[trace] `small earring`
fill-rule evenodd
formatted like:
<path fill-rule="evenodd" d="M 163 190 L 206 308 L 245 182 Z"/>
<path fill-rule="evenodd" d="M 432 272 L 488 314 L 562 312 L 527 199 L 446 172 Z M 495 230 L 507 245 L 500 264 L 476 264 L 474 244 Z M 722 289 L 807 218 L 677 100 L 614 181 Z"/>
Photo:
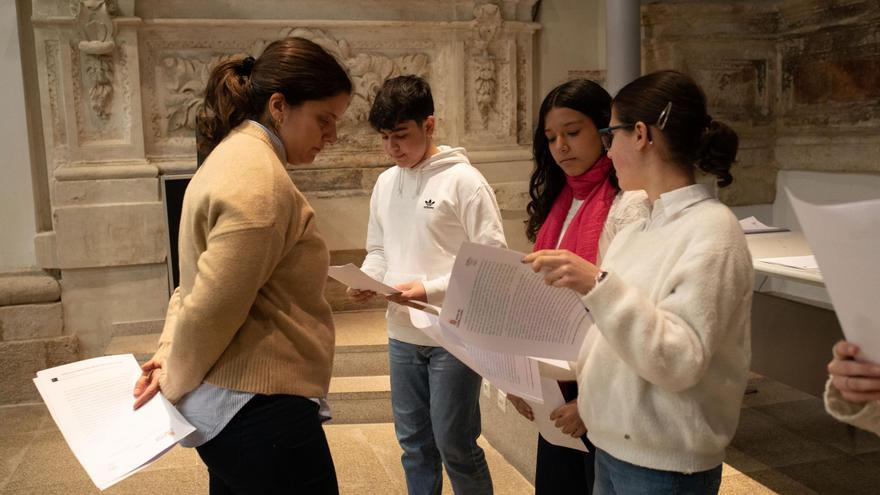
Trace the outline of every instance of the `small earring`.
<path fill-rule="evenodd" d="M 273 128 L 276 134 L 280 134 L 281 123 L 280 119 L 273 119 Z"/>

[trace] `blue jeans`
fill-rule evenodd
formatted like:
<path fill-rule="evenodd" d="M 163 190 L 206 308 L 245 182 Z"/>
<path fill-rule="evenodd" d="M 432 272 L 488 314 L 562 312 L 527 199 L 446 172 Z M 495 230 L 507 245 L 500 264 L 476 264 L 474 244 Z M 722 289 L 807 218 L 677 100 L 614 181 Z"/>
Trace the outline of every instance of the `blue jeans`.
<path fill-rule="evenodd" d="M 455 494 L 477 495 L 494 493 L 484 452 L 476 443 L 481 431 L 481 419 L 479 405 L 481 377 L 441 347 L 414 345 L 391 339 L 389 343 L 389 353 L 392 405 L 396 435 L 403 452 L 401 457 L 410 495 L 440 494 L 442 485 L 441 461 L 446 468 Z"/>
<path fill-rule="evenodd" d="M 657 470 L 634 465 L 620 460 L 597 448 L 595 452 L 596 465 L 595 482 L 592 495 L 629 495 L 633 494 L 658 495 L 714 495 L 718 493 L 721 483 L 722 465 L 706 471 L 689 474 Z"/>

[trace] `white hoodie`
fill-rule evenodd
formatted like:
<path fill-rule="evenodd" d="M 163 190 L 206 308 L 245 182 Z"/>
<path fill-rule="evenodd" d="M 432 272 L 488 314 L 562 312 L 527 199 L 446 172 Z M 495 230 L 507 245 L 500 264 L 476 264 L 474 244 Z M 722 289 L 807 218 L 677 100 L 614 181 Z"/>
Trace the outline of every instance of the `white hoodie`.
<path fill-rule="evenodd" d="M 374 278 L 391 286 L 415 280 L 423 281 L 429 304 L 442 304 L 455 258 L 462 242 L 467 241 L 498 247 L 506 247 L 500 212 L 493 191 L 479 171 L 470 164 L 464 149 L 439 146 L 439 152 L 412 168 L 392 167 L 379 176 L 372 192 L 365 259 L 361 269 Z M 387 315 L 389 338 L 416 345 L 437 346 L 435 342 L 411 324 L 406 307 L 389 302 Z"/>

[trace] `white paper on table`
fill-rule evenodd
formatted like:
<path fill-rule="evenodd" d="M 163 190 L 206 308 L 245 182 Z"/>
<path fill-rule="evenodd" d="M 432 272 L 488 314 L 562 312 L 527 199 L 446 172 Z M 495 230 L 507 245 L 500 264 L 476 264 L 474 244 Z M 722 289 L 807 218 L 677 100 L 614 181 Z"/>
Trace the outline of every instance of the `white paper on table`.
<path fill-rule="evenodd" d="M 814 255 L 808 255 L 804 256 L 793 256 L 785 257 L 763 258 L 758 258 L 757 261 L 779 265 L 804 270 L 811 269 L 815 270 L 819 268 Z"/>
<path fill-rule="evenodd" d="M 411 323 L 418 328 L 467 366 L 505 392 L 538 402 L 542 402 L 540 375 L 537 363 L 525 356 L 502 353 L 481 348 L 463 341 L 450 329 L 441 323 L 438 316 L 409 307 Z"/>
<path fill-rule="evenodd" d="M 861 350 L 860 357 L 880 364 L 880 313 L 877 309 L 877 303 L 880 299 L 880 200 L 876 200 L 832 205 L 815 205 L 800 200 L 787 191 L 791 203 L 809 244 L 819 264 L 825 285 L 847 340 L 859 346 Z"/>
<path fill-rule="evenodd" d="M 761 222 L 755 216 L 750 216 L 738 221 L 742 229 L 745 234 L 778 232 L 784 232 L 790 230 L 788 229 L 779 227 L 769 226 Z"/>
<path fill-rule="evenodd" d="M 141 370 L 132 354 L 94 358 L 40 371 L 34 381 L 50 413 L 69 446 L 96 486 L 102 490 L 128 477 L 156 460 L 194 429 L 160 393 L 135 412 L 133 390 Z"/>
<path fill-rule="evenodd" d="M 399 294 L 401 291 L 375 280 L 353 264 L 349 264 L 340 266 L 329 266 L 329 276 L 353 289 L 372 291 L 382 295 Z"/>
<path fill-rule="evenodd" d="M 556 380 L 544 377 L 541 377 L 541 383 L 544 400 L 543 404 L 526 399 L 532 409 L 534 417 L 534 421 L 541 435 L 550 443 L 559 446 L 575 449 L 584 452 L 588 452 L 588 450 L 580 438 L 574 438 L 562 432 L 550 418 L 551 413 L 559 407 L 566 403 Z"/>
<path fill-rule="evenodd" d="M 576 360 L 585 335 L 592 324 L 592 320 L 579 295 L 571 289 L 548 286 L 541 275 L 533 272 L 530 266 L 521 262 L 525 255 L 514 251 L 466 242 L 462 244 L 456 259 L 442 309 L 441 318 L 462 340 L 482 348 L 506 353 L 572 361 Z"/>

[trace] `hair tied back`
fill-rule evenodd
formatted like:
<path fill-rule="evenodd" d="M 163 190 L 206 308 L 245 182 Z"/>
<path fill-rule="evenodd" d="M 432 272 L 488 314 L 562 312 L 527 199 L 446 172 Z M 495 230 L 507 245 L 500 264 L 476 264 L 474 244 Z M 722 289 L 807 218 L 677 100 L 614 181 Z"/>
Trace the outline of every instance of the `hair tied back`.
<path fill-rule="evenodd" d="M 239 74 L 243 76 L 250 76 L 251 73 L 255 64 L 256 60 L 253 56 L 247 56 L 242 60 L 240 68 Z"/>

